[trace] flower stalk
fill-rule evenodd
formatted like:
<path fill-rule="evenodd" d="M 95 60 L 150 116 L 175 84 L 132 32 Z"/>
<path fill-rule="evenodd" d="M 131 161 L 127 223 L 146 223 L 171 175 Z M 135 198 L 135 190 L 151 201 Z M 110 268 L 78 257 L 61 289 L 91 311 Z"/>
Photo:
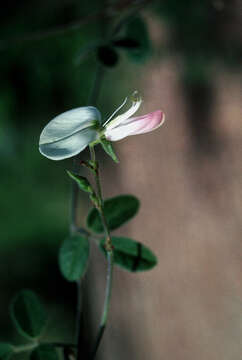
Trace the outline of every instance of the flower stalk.
<path fill-rule="evenodd" d="M 104 204 L 101 185 L 99 169 L 99 165 L 96 161 L 95 156 L 95 151 L 94 147 L 90 146 L 91 160 L 93 162 L 96 164 L 95 169 L 95 179 L 97 190 L 97 196 L 99 201 L 99 205 L 98 209 L 102 222 L 105 234 L 105 246 L 107 253 L 107 271 L 106 284 L 105 297 L 102 316 L 101 319 L 98 332 L 93 351 L 91 355 L 91 360 L 94 360 L 101 341 L 103 335 L 105 330 L 107 321 L 110 304 L 112 289 L 113 265 L 113 249 L 110 232 L 108 226 L 104 212 Z"/>

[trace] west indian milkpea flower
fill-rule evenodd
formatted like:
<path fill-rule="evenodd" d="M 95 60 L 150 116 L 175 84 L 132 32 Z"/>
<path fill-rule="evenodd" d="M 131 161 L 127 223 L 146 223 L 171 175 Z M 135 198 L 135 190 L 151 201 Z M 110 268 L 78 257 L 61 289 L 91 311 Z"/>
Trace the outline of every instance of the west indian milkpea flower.
<path fill-rule="evenodd" d="M 115 116 L 126 103 L 128 99 L 127 98 L 102 125 L 101 115 L 98 109 L 92 106 L 82 107 L 67 111 L 56 117 L 47 124 L 40 135 L 39 148 L 41 154 L 52 160 L 61 160 L 72 157 L 78 154 L 89 145 L 99 143 L 103 136 L 110 141 L 118 141 L 128 136 L 142 134 L 155 130 L 163 124 L 165 119 L 164 113 L 160 110 L 155 111 L 142 116 L 132 117 L 134 113 L 138 110 L 142 101 L 135 91 L 131 98 L 132 103 L 130 108 L 121 115 Z"/>

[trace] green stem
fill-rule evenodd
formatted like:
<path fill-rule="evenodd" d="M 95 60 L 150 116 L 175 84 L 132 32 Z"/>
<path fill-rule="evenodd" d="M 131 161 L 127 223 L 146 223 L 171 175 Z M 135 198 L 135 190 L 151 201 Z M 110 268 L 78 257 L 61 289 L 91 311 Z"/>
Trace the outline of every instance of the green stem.
<path fill-rule="evenodd" d="M 38 342 L 33 342 L 31 343 L 19 346 L 14 346 L 14 353 L 18 353 L 30 351 L 36 348 L 39 344 Z"/>
<path fill-rule="evenodd" d="M 96 70 L 95 76 L 88 100 L 88 104 L 93 105 L 91 106 L 96 106 L 99 96 L 101 89 L 102 81 L 104 74 L 105 70 L 103 66 L 100 64 L 98 64 Z"/>
<path fill-rule="evenodd" d="M 105 245 L 107 253 L 107 273 L 106 284 L 105 297 L 102 316 L 100 322 L 98 334 L 95 343 L 93 351 L 91 355 L 91 360 L 94 360 L 101 341 L 105 330 L 109 311 L 111 296 L 112 288 L 113 266 L 113 254 L 112 243 L 110 233 L 104 212 L 104 203 L 102 193 L 101 183 L 100 179 L 99 166 L 95 159 L 95 152 L 94 147 L 90 146 L 91 160 L 96 163 L 95 179 L 97 191 L 97 196 L 99 200 L 100 205 L 98 209 L 100 214 L 106 238 Z"/>
<path fill-rule="evenodd" d="M 29 351 L 33 350 L 41 344 L 35 340 L 34 342 L 27 344 L 19 346 L 14 346 L 14 353 L 28 352 Z M 40 343 L 43 345 L 47 345 L 55 347 L 66 348 L 76 348 L 77 346 L 76 344 L 68 343 L 54 342 L 53 344 L 52 342 L 50 343 L 46 342 L 48 343 Z"/>
<path fill-rule="evenodd" d="M 107 251 L 107 273 L 106 286 L 105 297 L 102 316 L 100 322 L 98 334 L 96 339 L 95 344 L 93 351 L 91 355 L 91 360 L 94 360 L 96 355 L 104 333 L 106 327 L 109 310 L 111 297 L 112 287 L 113 267 L 113 251 L 111 250 L 112 251 Z"/>
<path fill-rule="evenodd" d="M 81 360 L 83 356 L 82 345 L 83 342 L 81 328 L 80 322 L 81 324 L 81 314 L 82 316 L 81 305 L 82 296 L 81 287 L 81 280 L 77 282 L 77 307 L 76 326 L 77 350 L 77 360 Z M 96 105 L 99 94 L 101 89 L 101 85 L 104 73 L 104 67 L 98 64 L 92 89 L 91 88 L 90 95 L 88 100 L 88 104 L 92 105 Z M 95 152 L 94 147 L 90 146 L 91 160 L 95 162 L 96 162 L 95 157 Z M 101 189 L 99 177 L 99 175 L 97 180 L 98 186 L 98 194 L 100 201 L 101 202 L 102 202 L 101 197 L 100 199 Z M 72 198 L 72 204 L 75 208 L 75 198 Z M 74 188 L 73 191 L 74 193 Z"/>

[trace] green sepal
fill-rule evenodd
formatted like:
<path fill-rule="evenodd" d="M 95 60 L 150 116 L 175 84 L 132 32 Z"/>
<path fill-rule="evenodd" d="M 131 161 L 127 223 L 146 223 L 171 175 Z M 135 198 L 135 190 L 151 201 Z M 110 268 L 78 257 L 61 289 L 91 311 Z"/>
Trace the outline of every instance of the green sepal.
<path fill-rule="evenodd" d="M 46 344 L 42 344 L 32 351 L 30 355 L 30 360 L 58 360 L 59 358 L 56 349 L 51 345 Z"/>
<path fill-rule="evenodd" d="M 81 190 L 90 194 L 93 194 L 94 192 L 94 191 L 91 185 L 87 179 L 85 177 L 75 174 L 71 171 L 68 171 L 67 169 L 67 174 L 76 182 Z"/>
<path fill-rule="evenodd" d="M 12 345 L 8 343 L 0 343 L 0 360 L 10 360 L 12 356 L 14 353 L 14 349 L 13 345 Z"/>
<path fill-rule="evenodd" d="M 89 255 L 89 241 L 86 236 L 78 235 L 74 235 L 67 238 L 62 245 L 60 249 L 59 256 L 59 262 L 60 270 L 65 279 L 71 282 L 78 280 L 83 277 L 86 271 L 88 263 Z"/>
<path fill-rule="evenodd" d="M 29 339 L 35 338 L 40 336 L 46 325 L 47 317 L 44 309 L 37 295 L 33 292 L 29 290 L 21 290 L 15 297 L 12 302 L 10 306 L 10 311 L 11 317 L 16 328 L 21 335 Z"/>
<path fill-rule="evenodd" d="M 149 270 L 153 268 L 157 263 L 157 258 L 149 248 L 139 242 L 136 241 L 129 238 L 123 237 L 111 237 L 112 242 L 114 254 L 114 263 L 127 270 L 130 272 L 137 272 Z M 102 252 L 107 253 L 105 249 L 105 237 L 100 242 L 100 248 Z"/>
<path fill-rule="evenodd" d="M 117 157 L 115 153 L 111 142 L 104 137 L 103 136 L 100 140 L 100 142 L 104 150 L 113 160 L 114 161 L 117 163 L 119 163 L 119 159 Z"/>
<path fill-rule="evenodd" d="M 138 211 L 140 203 L 138 199 L 132 195 L 119 195 L 119 196 L 108 199 L 104 201 L 104 213 L 107 223 L 109 230 L 114 230 L 118 228 L 133 217 L 135 216 Z M 87 219 L 87 227 L 96 233 L 103 233 L 104 229 L 100 215 L 96 208 L 92 208 L 89 213 Z"/>

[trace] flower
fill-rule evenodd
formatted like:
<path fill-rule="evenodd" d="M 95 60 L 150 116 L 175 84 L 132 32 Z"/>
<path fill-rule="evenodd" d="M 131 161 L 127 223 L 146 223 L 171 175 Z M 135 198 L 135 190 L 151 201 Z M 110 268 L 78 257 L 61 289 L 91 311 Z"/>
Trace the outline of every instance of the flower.
<path fill-rule="evenodd" d="M 135 91 L 131 98 L 132 103 L 130 108 L 124 113 L 114 117 L 119 110 L 126 104 L 127 98 L 103 124 L 101 122 L 101 115 L 98 109 L 91 106 L 78 108 L 65 112 L 51 120 L 45 127 L 40 135 L 39 148 L 41 154 L 52 160 L 62 160 L 76 155 L 86 148 L 89 144 L 99 143 L 103 137 L 111 141 L 118 141 L 128 136 L 146 133 L 155 130 L 163 124 L 165 118 L 164 113 L 160 110 L 155 111 L 142 116 L 132 117 L 135 112 L 139 109 L 142 101 Z"/>
<path fill-rule="evenodd" d="M 98 109 L 89 105 L 88 107 L 81 107 L 65 112 L 51 120 L 44 128 L 40 136 L 39 145 L 40 153 L 50 159 L 55 160 L 62 160 L 77 155 L 91 143 L 95 141 L 99 138 L 99 134 L 97 130 L 101 125 L 101 115 Z"/>
<path fill-rule="evenodd" d="M 112 121 L 108 120 L 106 122 L 104 125 L 105 129 L 104 134 L 107 139 L 111 141 L 117 141 L 122 139 L 128 136 L 141 134 L 149 132 L 154 130 L 161 126 L 164 122 L 165 118 L 164 113 L 160 110 L 155 111 L 142 116 L 132 117 L 132 116 L 139 108 L 142 102 L 141 98 L 140 98 L 135 91 L 133 95 L 132 104 L 129 110 L 113 119 Z M 111 117 L 122 107 L 123 107 L 127 100 L 127 97 L 124 102 Z"/>

